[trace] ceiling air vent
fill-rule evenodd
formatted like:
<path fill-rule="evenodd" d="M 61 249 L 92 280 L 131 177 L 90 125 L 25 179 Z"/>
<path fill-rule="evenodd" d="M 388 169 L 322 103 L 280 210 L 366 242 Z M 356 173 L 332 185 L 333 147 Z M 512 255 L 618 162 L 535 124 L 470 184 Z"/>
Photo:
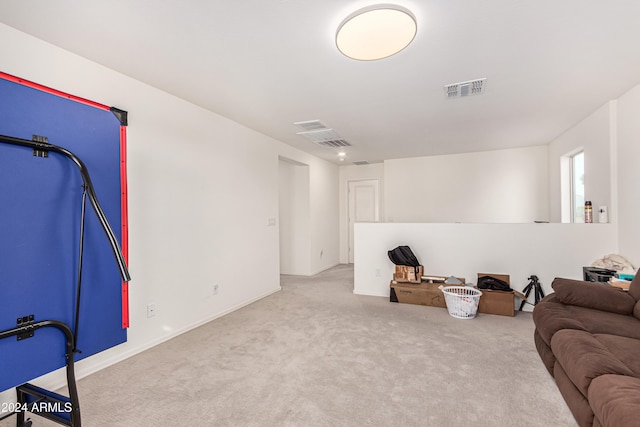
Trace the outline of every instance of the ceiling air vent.
<path fill-rule="evenodd" d="M 295 125 L 303 129 L 303 131 L 296 134 L 304 137 L 312 142 L 325 147 L 334 148 L 347 147 L 352 145 L 343 139 L 332 129 L 327 127 L 318 120 L 311 121 L 297 122 L 293 125 Z"/>
<path fill-rule="evenodd" d="M 355 165 L 368 165 L 369 163 L 368 161 L 364 160 L 362 161 L 357 161 L 351 162 Z"/>
<path fill-rule="evenodd" d="M 327 130 L 328 128 L 318 120 L 313 120 L 309 121 L 297 122 L 293 124 L 301 128 L 305 131 Z"/>
<path fill-rule="evenodd" d="M 486 78 L 480 79 L 446 85 L 444 88 L 445 92 L 445 96 L 448 98 L 456 98 L 469 96 L 482 94 L 485 92 L 486 82 Z"/>

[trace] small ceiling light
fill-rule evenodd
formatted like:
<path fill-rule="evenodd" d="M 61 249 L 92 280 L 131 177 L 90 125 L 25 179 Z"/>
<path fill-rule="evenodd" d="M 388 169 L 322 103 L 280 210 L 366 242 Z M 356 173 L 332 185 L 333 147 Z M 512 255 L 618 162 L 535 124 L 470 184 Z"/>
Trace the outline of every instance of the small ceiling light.
<path fill-rule="evenodd" d="M 342 152 L 342 151 L 338 153 L 339 158 L 340 157 L 344 157 L 346 156 L 346 152 Z"/>
<path fill-rule="evenodd" d="M 353 59 L 366 61 L 382 59 L 398 53 L 410 44 L 416 35 L 417 27 L 415 16 L 407 9 L 394 5 L 375 5 L 358 10 L 345 19 L 338 28 L 336 35 L 336 45 L 343 54 Z"/>

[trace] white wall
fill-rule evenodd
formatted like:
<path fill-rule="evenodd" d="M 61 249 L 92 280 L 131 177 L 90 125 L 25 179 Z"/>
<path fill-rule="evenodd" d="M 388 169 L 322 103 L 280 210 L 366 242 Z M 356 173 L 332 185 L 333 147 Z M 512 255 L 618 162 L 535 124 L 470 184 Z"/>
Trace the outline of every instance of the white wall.
<path fill-rule="evenodd" d="M 280 274 L 307 275 L 311 272 L 310 231 L 309 169 L 310 166 L 280 159 L 279 166 L 279 235 L 280 257 Z"/>
<path fill-rule="evenodd" d="M 550 221 L 555 222 L 561 222 L 561 157 L 580 149 L 584 149 L 585 159 L 585 199 L 592 202 L 594 210 L 594 221 L 598 221 L 597 207 L 603 205 L 608 206 L 610 213 L 612 209 L 610 153 L 611 149 L 610 133 L 610 122 L 611 112 L 614 107 L 615 101 L 611 101 L 600 108 L 550 143 L 549 147 L 550 207 Z"/>
<path fill-rule="evenodd" d="M 523 148 L 451 155 L 389 160 L 384 162 L 385 219 L 389 222 L 455 222 L 478 223 L 523 223 L 548 220 L 548 146 L 536 146 Z"/>
<path fill-rule="evenodd" d="M 339 208 L 339 217 L 340 229 L 339 233 L 340 239 L 340 262 L 345 264 L 349 262 L 348 251 L 349 240 L 348 219 L 348 185 L 349 181 L 378 180 L 380 193 L 379 202 L 379 212 L 380 218 L 384 218 L 384 212 L 383 208 L 384 204 L 384 163 L 376 163 L 367 165 L 349 165 L 340 167 Z"/>
<path fill-rule="evenodd" d="M 637 269 L 640 265 L 640 191 L 638 186 L 640 179 L 640 85 L 629 91 L 618 99 L 617 104 L 616 140 L 617 152 L 616 162 L 618 211 L 617 216 L 619 224 L 619 253 L 628 258 Z"/>
<path fill-rule="evenodd" d="M 509 274 L 513 289 L 522 290 L 528 282 L 527 278 L 533 274 L 538 276 L 545 294 L 551 292 L 550 283 L 556 277 L 582 279 L 582 268 L 609 253 L 615 253 L 618 245 L 615 224 L 470 224 L 360 223 L 355 225 L 355 270 L 354 293 L 358 294 L 388 297 L 394 267 L 386 252 L 400 245 L 408 245 L 425 268 L 425 274 L 464 277 L 467 282 L 476 283 L 477 273 Z"/>
<path fill-rule="evenodd" d="M 313 212 L 310 218 L 312 258 L 310 268 L 316 270 L 337 264 L 339 259 L 338 216 L 338 167 L 265 136 L 232 121 L 113 71 L 0 24 L 0 70 L 66 92 L 129 111 L 128 146 L 130 258 L 130 313 L 131 327 L 128 332 L 128 342 L 77 363 L 77 376 L 81 377 L 166 340 L 178 334 L 279 290 L 278 226 L 268 226 L 268 218 L 278 218 L 278 157 L 282 156 L 309 165 L 309 191 Z M 64 377 L 60 371 L 36 382 L 43 387 L 54 388 L 64 383 Z M 157 317 L 146 319 L 146 305 L 152 302 L 156 304 Z M 219 295 L 211 296 L 211 290 L 213 283 L 219 284 Z M 319 247 L 323 250 L 323 260 L 318 260 Z"/>
<path fill-rule="evenodd" d="M 311 198 L 310 202 L 311 216 L 311 276 L 339 264 L 339 237 L 338 233 L 339 227 L 339 166 L 323 161 L 323 167 L 312 167 L 310 171 L 310 180 Z"/>

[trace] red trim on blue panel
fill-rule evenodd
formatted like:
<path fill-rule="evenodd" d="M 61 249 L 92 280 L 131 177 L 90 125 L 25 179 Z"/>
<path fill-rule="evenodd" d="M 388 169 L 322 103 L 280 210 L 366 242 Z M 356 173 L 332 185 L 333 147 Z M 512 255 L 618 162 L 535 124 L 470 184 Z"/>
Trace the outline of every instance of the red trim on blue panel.
<path fill-rule="evenodd" d="M 75 101 L 87 105 L 100 109 L 109 111 L 111 107 L 69 94 L 43 85 L 36 83 L 2 72 L 0 72 L 0 78 L 9 81 L 20 84 L 24 86 L 39 90 L 51 94 Z"/>
<path fill-rule="evenodd" d="M 128 197 L 127 174 L 127 149 L 126 126 L 120 126 L 120 169 L 121 191 L 121 211 L 122 219 L 121 248 L 124 257 L 127 264 L 129 264 L 128 258 Z M 128 282 L 122 282 L 122 328 L 129 328 L 129 313 L 128 290 Z"/>

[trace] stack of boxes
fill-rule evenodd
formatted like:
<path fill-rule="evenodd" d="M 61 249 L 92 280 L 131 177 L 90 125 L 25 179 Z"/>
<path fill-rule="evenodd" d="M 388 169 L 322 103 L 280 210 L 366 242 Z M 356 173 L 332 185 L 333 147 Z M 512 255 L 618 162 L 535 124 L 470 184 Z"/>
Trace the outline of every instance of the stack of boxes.
<path fill-rule="evenodd" d="M 419 266 L 420 280 L 416 278 L 415 273 L 407 272 L 405 268 L 413 270 L 415 267 L 396 266 L 396 272 L 390 284 L 390 301 L 394 302 L 446 308 L 445 298 L 439 287 L 443 285 L 447 277 L 437 276 L 422 276 L 423 267 Z M 521 293 L 512 291 L 508 292 L 483 289 L 479 302 L 478 313 L 512 316 L 516 315 L 514 297 L 525 298 Z M 479 273 L 478 276 L 489 276 L 497 278 L 509 284 L 510 280 L 509 275 Z M 457 278 L 460 282 L 465 283 L 465 278 Z"/>

